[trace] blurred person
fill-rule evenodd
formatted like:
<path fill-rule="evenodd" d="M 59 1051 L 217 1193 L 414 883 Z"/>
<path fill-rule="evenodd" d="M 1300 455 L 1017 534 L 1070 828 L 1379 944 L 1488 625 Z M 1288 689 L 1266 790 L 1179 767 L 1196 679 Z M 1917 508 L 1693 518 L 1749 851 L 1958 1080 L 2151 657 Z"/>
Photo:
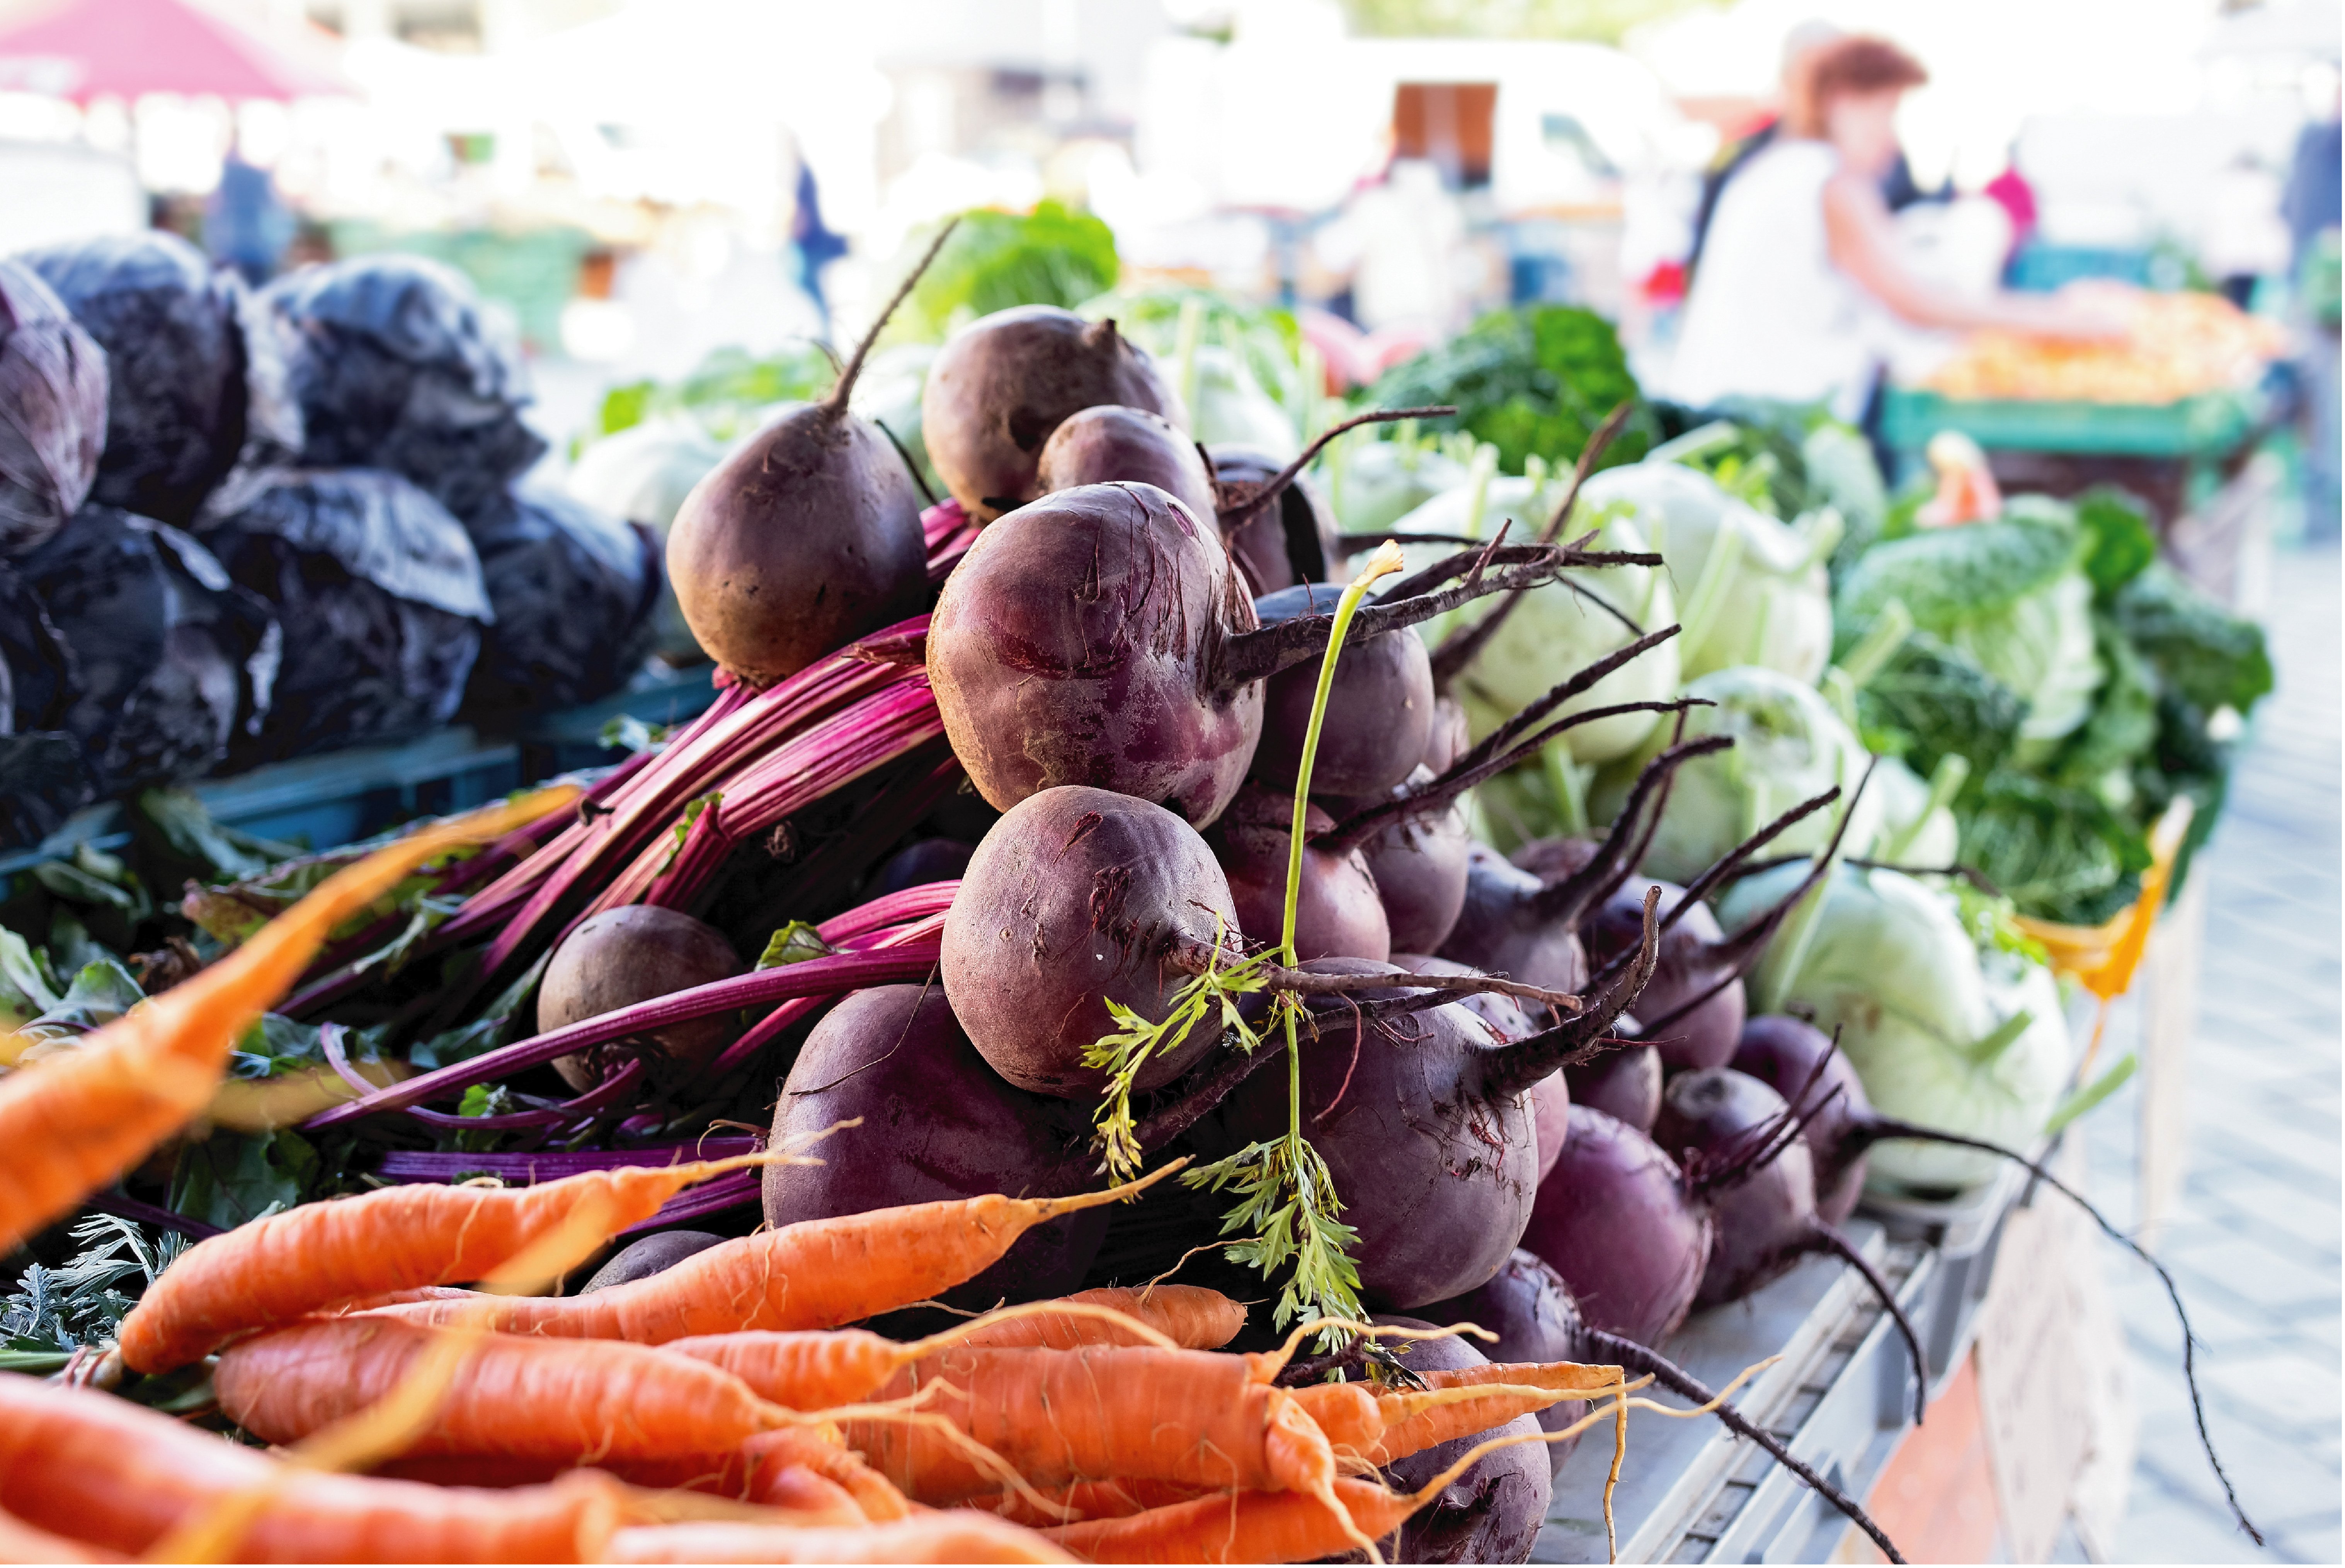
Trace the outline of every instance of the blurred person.
<path fill-rule="evenodd" d="M 1848 36 L 1828 21 L 1810 20 L 1793 26 L 1785 38 L 1782 54 L 1780 107 L 1757 129 L 1722 149 L 1703 176 L 1683 270 L 1688 276 L 1698 267 L 1719 202 L 1728 186 L 1756 157 L 1781 137 L 1791 106 L 1802 100 L 1810 69 L 1824 50 Z M 1900 211 L 1926 197 L 1916 183 L 1901 148 L 1882 180 L 1883 196 L 1892 211 Z"/>
<path fill-rule="evenodd" d="M 830 331 L 831 314 L 820 276 L 824 268 L 848 252 L 848 240 L 827 227 L 822 215 L 817 179 L 809 163 L 799 159 L 790 238 L 796 253 L 799 286 L 813 302 L 820 317 L 826 338 Z"/>
<path fill-rule="evenodd" d="M 1720 200 L 1703 266 L 1694 275 L 1676 351 L 1667 373 L 1669 396 L 1698 408 L 1735 394 L 1802 404 L 1825 403 L 1842 420 L 1861 421 L 1878 382 L 1883 352 L 1898 326 L 1934 330 L 2002 329 L 2055 336 L 2093 338 L 2113 335 L 2109 323 L 2062 299 L 1994 292 L 1976 297 L 1924 277 L 1905 260 L 1882 181 L 1899 156 L 1893 118 L 1903 93 L 1928 79 L 1919 63 L 1882 39 L 1851 36 L 1819 50 L 1786 117 L 1783 133 L 1750 162 Z"/>
<path fill-rule="evenodd" d="M 1466 227 L 1462 211 L 1434 165 L 1422 159 L 1395 159 L 1381 180 L 1361 187 L 1348 201 L 1341 217 L 1320 229 L 1313 240 L 1319 260 L 1335 273 L 1349 272 L 1351 318 L 1370 334 L 1398 333 L 1431 340 L 1445 337 L 1462 325 L 1467 301 L 1464 279 Z"/>
<path fill-rule="evenodd" d="M 2018 166 L 2016 145 L 2008 150 L 2004 169 L 1982 189 L 1981 196 L 2001 207 L 2010 222 L 2011 234 L 2006 260 L 2006 272 L 2035 233 L 2040 219 L 2035 191 Z"/>
<path fill-rule="evenodd" d="M 232 269 L 256 289 L 268 281 L 275 273 L 298 226 L 294 216 L 279 197 L 269 171 L 246 160 L 239 145 L 232 146 L 223 162 L 219 181 L 206 205 L 202 229 L 203 247 L 216 264 Z"/>
<path fill-rule="evenodd" d="M 2304 127 L 2295 148 L 2281 208 L 2289 233 L 2305 417 L 2303 456 L 2305 535 L 2309 541 L 2334 543 L 2340 534 L 2340 184 L 2345 184 L 2345 137 L 2340 137 L 2340 98 L 2332 81 L 2324 116 Z"/>
<path fill-rule="evenodd" d="M 2218 175 L 2209 196 L 2210 216 L 2199 258 L 2203 270 L 2216 280 L 2222 294 L 2243 311 L 2249 307 L 2259 278 L 2282 272 L 2289 260 L 2290 233 L 2281 216 L 2283 194 L 2280 179 L 2251 153 L 2242 151 Z"/>

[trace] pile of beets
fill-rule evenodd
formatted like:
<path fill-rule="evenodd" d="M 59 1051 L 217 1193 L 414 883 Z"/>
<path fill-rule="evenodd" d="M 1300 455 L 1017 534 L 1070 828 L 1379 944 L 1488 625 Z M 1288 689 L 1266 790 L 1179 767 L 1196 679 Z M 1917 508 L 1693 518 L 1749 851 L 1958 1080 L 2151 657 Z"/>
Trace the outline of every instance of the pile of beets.
<path fill-rule="evenodd" d="M 1708 1392 L 1651 1350 L 1697 1306 L 1745 1296 L 1816 1249 L 1840 1250 L 1869 1135 L 1861 1089 L 1825 1038 L 1792 1018 L 1746 1019 L 1741 977 L 1782 912 L 1728 940 L 1700 899 L 1791 820 L 1839 806 L 1830 793 L 1796 809 L 1688 889 L 1634 876 L 1678 764 L 1726 740 L 1665 748 L 1601 841 L 1541 841 L 1504 859 L 1470 836 L 1462 794 L 1595 713 L 1556 718 L 1561 704 L 1675 632 L 1658 626 L 1475 742 L 1417 627 L 1454 611 L 1482 617 L 1454 636 L 1486 638 L 1519 594 L 1572 570 L 1657 559 L 1574 549 L 1566 514 L 1379 587 L 1353 619 L 1312 735 L 1343 549 L 1293 465 L 1193 443 L 1178 396 L 1116 324 L 1030 306 L 977 320 L 944 346 L 927 382 L 922 427 L 949 497 L 926 497 L 891 436 L 848 410 L 861 349 L 829 398 L 770 423 L 698 484 L 671 530 L 666 566 L 692 632 L 736 686 L 770 690 L 839 652 L 924 672 L 959 779 L 945 807 L 875 832 L 865 898 L 951 882 L 927 977 L 845 995 L 800 1040 L 772 1105 L 773 1145 L 819 1143 L 820 1163 L 770 1167 L 762 1200 L 770 1225 L 982 1193 L 1073 1194 L 1101 1180 L 1102 1039 L 1167 1017 L 1200 978 L 1251 963 L 1261 987 L 1212 1004 L 1124 1073 L 1131 1143 L 1150 1167 L 1184 1155 L 1200 1166 L 1288 1131 L 1299 1082 L 1300 1129 L 1331 1176 L 1366 1311 L 1494 1329 L 1494 1359 L 1616 1361 L 1697 1400 Z M 1266 1302 L 1280 1284 L 1223 1256 L 1229 1196 L 1162 1183 L 1142 1202 L 1045 1225 L 943 1305 L 966 1309 L 1170 1274 Z M 536 1005 L 544 1031 L 721 982 L 741 968 L 728 936 L 687 910 L 629 906 L 571 926 L 553 952 Z M 1561 1447 L 1493 1453 L 1410 1528 L 1404 1561 L 1525 1561 Z M 560 1067 L 589 1091 L 620 1061 L 709 1062 L 741 1033 L 720 1016 L 687 1020 Z M 1396 1357 L 1355 1343 L 1351 1369 L 1391 1378 L 1477 1352 L 1457 1341 Z M 1303 1009 L 1292 1074 L 1283 1029 L 1253 1029 L 1280 1006 Z M 673 1231 L 643 1242 L 652 1269 L 693 1244 Z M 1281 945 L 1290 864 L 1300 864 L 1292 952 Z M 1276 1343 L 1267 1304 L 1234 1349 Z M 1294 856 L 1295 789 L 1307 773 L 1303 847 Z M 1728 1408 L 1722 1417 L 1792 1462 Z"/>

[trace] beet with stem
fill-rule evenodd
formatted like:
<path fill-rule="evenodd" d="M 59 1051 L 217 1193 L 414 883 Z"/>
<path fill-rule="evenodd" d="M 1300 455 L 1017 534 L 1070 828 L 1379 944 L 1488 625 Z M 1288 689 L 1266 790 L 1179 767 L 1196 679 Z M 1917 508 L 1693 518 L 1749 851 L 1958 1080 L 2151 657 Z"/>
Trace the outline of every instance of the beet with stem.
<path fill-rule="evenodd" d="M 949 339 L 929 367 L 922 395 L 922 433 L 931 463 L 950 494 L 971 517 L 984 523 L 1042 493 L 1037 480 L 1043 447 L 1062 422 L 1083 410 L 1109 404 L 1138 410 L 1185 427 L 1186 414 L 1146 353 L 1120 334 L 1112 319 L 1091 322 L 1055 306 L 1028 305 L 995 312 L 971 322 Z"/>
<path fill-rule="evenodd" d="M 1525 1442 L 1486 1453 L 1401 1525 L 1389 1541 L 1389 1561 L 1401 1563 L 1517 1563 L 1528 1562 L 1552 1498 L 1553 1452 L 1569 1445 Z M 1581 1401 L 1569 1401 L 1435 1446 L 1383 1467 L 1387 1484 L 1405 1494 L 1417 1492 L 1459 1462 L 1476 1447 L 1498 1438 L 1529 1438 L 1542 1430 L 1548 1411 L 1577 1409 Z M 1414 1373 L 1452 1371 L 1488 1365 L 1494 1358 L 1461 1336 L 1406 1340 L 1395 1347 L 1403 1365 Z M 1427 1329 L 1447 1326 L 1417 1318 L 1378 1314 L 1373 1320 L 1380 1326 Z"/>
<path fill-rule="evenodd" d="M 1670 1072 L 1721 1066 L 1731 1056 L 1746 1015 L 1745 990 L 1739 976 L 1720 986 L 1716 972 L 1702 960 L 1726 946 L 1724 934 L 1710 907 L 1674 884 L 1654 881 L 1662 890 L 1663 932 L 1661 962 L 1639 1003 L 1646 1014 L 1662 1021 L 1645 1036 Z M 1601 964 L 1636 940 L 1641 903 L 1624 887 L 1599 904 L 1580 928 L 1592 962 Z"/>
<path fill-rule="evenodd" d="M 670 583 L 695 640 L 725 668 L 758 687 L 781 680 L 861 636 L 918 613 L 928 588 L 922 497 L 902 454 L 884 431 L 849 412 L 848 402 L 871 342 L 954 228 L 949 224 L 847 362 L 827 399 L 787 412 L 761 430 L 693 488 L 667 533 L 666 562 Z"/>
<path fill-rule="evenodd" d="M 1863 1276 L 1903 1337 L 1912 1361 L 1916 1423 L 1924 1418 L 1930 1370 L 1917 1334 L 1892 1287 L 1846 1236 L 1817 1217 L 1812 1163 L 1795 1116 L 1784 1098 L 1756 1079 L 1723 1067 L 1680 1074 L 1669 1084 L 1654 1130 L 1655 1141 L 1682 1162 L 1690 1194 L 1714 1219 L 1714 1242 L 1696 1300 L 1700 1306 L 1741 1299 L 1786 1273 L 1809 1253 L 1824 1252 L 1840 1257 Z"/>
<path fill-rule="evenodd" d="M 1083 1060 L 1095 1041 L 1119 1028 L 1110 1001 L 1150 1019 L 1162 1019 L 1191 972 L 1174 960 L 1219 948 L 1233 963 L 1243 955 L 1241 928 L 1229 886 L 1204 841 L 1174 814 L 1142 800 L 1105 790 L 1071 786 L 1044 790 L 1014 806 L 977 847 L 944 923 L 941 965 L 943 987 L 977 1051 L 1009 1082 L 1038 1094 L 1096 1098 L 1105 1079 Z M 1142 1092 L 1165 1084 L 1204 1054 L 1216 1036 L 1202 1032 L 1144 1067 L 1134 1085 Z"/>
<path fill-rule="evenodd" d="M 599 913 L 580 923 L 553 949 L 535 1004 L 540 1033 L 732 976 L 741 972 L 739 958 L 726 936 L 689 914 L 655 905 L 627 905 Z M 652 1033 L 642 1039 L 665 1062 L 663 1075 L 673 1082 L 711 1063 L 741 1033 L 738 1014 L 726 1013 L 675 1023 Z M 556 1059 L 552 1065 L 573 1090 L 587 1091 L 641 1052 L 616 1043 Z"/>
<path fill-rule="evenodd" d="M 1294 936 L 1296 956 L 1303 960 L 1345 956 L 1380 962 L 1388 959 L 1392 944 L 1386 914 L 1377 886 L 1360 850 L 1329 850 L 1305 840 Z M 1236 798 L 1206 836 L 1226 879 L 1242 929 L 1261 932 L 1279 929 L 1283 920 L 1291 853 L 1292 797 L 1250 783 Z M 1333 828 L 1333 821 L 1319 805 L 1307 804 L 1305 825 L 1315 832 Z"/>
<path fill-rule="evenodd" d="M 926 639 L 927 665 L 948 738 L 980 793 L 1002 810 L 1041 789 L 1071 784 L 1110 789 L 1167 807 L 1198 828 L 1212 823 L 1239 789 L 1262 732 L 1264 679 L 1324 651 L 1333 616 L 1309 614 L 1261 628 L 1243 583 L 1211 526 L 1165 492 L 1145 484 L 1110 484 L 1062 490 L 1020 508 L 985 529 L 945 584 Z M 1413 625 L 1480 594 L 1549 575 L 1560 555 L 1549 550 L 1467 553 L 1413 578 L 1353 620 L 1352 642 Z"/>
<path fill-rule="evenodd" d="M 1730 1066 L 1769 1085 L 1792 1105 L 1813 1159 L 1818 1217 L 1833 1226 L 1843 1224 L 1861 1198 L 1866 1170 L 1864 1128 L 1873 1119 L 1873 1109 L 1852 1064 L 1823 1032 L 1805 1021 L 1781 1013 L 1751 1017 L 1744 1025 Z"/>

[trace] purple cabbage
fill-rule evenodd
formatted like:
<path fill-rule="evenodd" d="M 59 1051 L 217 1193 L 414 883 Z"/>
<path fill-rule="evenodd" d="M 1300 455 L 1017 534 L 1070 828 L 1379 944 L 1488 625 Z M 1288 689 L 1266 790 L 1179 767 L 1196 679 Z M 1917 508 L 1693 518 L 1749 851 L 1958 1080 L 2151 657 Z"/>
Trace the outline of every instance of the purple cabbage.
<path fill-rule="evenodd" d="M 65 657 L 30 682 L 19 653 L 36 646 L 23 624 L 0 625 L 0 647 L 13 671 L 18 728 L 67 732 L 79 743 L 93 787 L 101 796 L 198 777 L 224 760 L 232 738 L 258 733 L 268 708 L 282 648 L 281 631 L 265 601 L 236 584 L 204 545 L 173 527 L 111 507 L 88 506 L 17 568 L 46 610 Z"/>
<path fill-rule="evenodd" d="M 288 383 L 303 423 L 301 463 L 311 468 L 376 467 L 401 473 L 467 522 L 543 453 L 546 444 L 520 417 L 529 397 L 518 355 L 504 335 L 493 330 L 470 281 L 451 268 L 417 257 L 384 253 L 303 269 L 270 284 L 261 299 L 287 339 Z"/>
<path fill-rule="evenodd" d="M 492 616 L 478 555 L 461 524 L 426 493 L 392 473 L 355 470 L 280 470 L 259 477 L 239 509 L 203 535 L 235 580 L 270 604 L 282 624 L 287 645 L 299 652 L 278 678 L 269 718 L 260 734 L 236 748 L 239 761 L 267 760 L 426 731 L 453 718 Z"/>
<path fill-rule="evenodd" d="M 532 491 L 501 494 L 467 518 L 494 615 L 465 697 L 467 712 L 492 716 L 573 706 L 609 695 L 634 675 L 650 651 L 663 579 L 658 545 L 649 529 L 622 523 L 555 492 Z"/>
<path fill-rule="evenodd" d="M 300 445 L 298 414 L 285 394 L 283 361 L 269 324 L 234 272 L 214 271 L 202 253 L 172 233 L 151 230 L 46 248 L 20 258 L 46 281 L 107 354 L 108 386 L 105 443 L 89 500 L 186 528 L 232 468 L 286 461 Z"/>
<path fill-rule="evenodd" d="M 89 493 L 105 440 L 108 379 L 105 354 L 36 272 L 17 262 L 0 259 L 0 557 L 22 556 L 48 541 L 80 507 Z"/>

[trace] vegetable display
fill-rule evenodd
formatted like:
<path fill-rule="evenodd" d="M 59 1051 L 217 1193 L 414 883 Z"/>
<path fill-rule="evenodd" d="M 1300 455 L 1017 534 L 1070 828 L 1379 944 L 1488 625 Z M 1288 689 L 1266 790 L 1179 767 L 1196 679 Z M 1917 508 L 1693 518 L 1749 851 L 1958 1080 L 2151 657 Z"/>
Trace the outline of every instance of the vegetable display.
<path fill-rule="evenodd" d="M 683 631 L 716 661 L 711 706 L 615 763 L 490 811 L 315 852 L 236 836 L 160 789 L 136 798 L 134 850 L 45 862 L 35 903 L 0 910 L 0 1116 L 22 1170 L 0 1200 L 0 1241 L 33 1247 L 0 1369 L 0 1526 L 92 1553 L 321 1559 L 518 1554 L 546 1561 L 1528 1561 L 1565 1444 L 1638 1407 L 1644 1379 L 1717 1416 L 1903 1560 L 1861 1505 L 1654 1349 L 1698 1308 L 1745 1298 L 1814 1253 L 1856 1269 L 1919 1349 L 1888 1287 L 1839 1230 L 1863 1186 L 1942 1196 L 2017 1158 L 2084 1099 L 2055 982 L 2008 902 L 1952 875 L 2019 789 L 2075 789 L 2132 821 L 2108 781 L 2269 683 L 2259 642 L 2145 561 L 2119 517 L 2035 505 L 1942 529 L 1884 515 L 1832 437 L 1713 433 L 1636 462 L 1660 430 L 1596 318 L 1549 307 L 1493 320 L 1388 377 L 1410 400 L 1328 423 L 1305 380 L 1293 443 L 1199 450 L 1209 347 L 1281 407 L 1279 322 L 1180 291 L 1109 295 L 1082 218 L 949 224 L 827 384 L 787 387 L 745 360 L 724 396 L 768 415 L 714 462 L 712 429 L 652 424 L 581 479 L 638 528 L 513 486 L 530 446 L 513 370 L 452 280 L 410 261 L 343 264 L 277 285 L 313 468 L 271 473 L 208 528 L 229 568 L 166 524 L 90 505 L 15 567 L 49 616 L 5 644 L 15 712 L 107 759 L 107 786 L 177 780 L 238 744 L 289 752 L 303 713 L 381 727 L 591 697 L 624 682 L 654 634 L 659 530 Z M 101 601 L 64 592 L 68 563 L 97 539 L 144 553 L 179 632 L 152 669 L 107 675 Z M 930 339 L 914 443 L 858 399 L 888 331 Z M 86 1204 L 127 1229 L 64 1266 L 59 1228 Z M 277 639 L 332 639 L 343 661 L 270 679 Z M 139 728 L 159 679 L 206 697 L 167 708 L 198 735 Z M 154 1481 L 190 1441 L 174 1415 L 239 1439 Z M 1447 451 L 1362 428 L 1457 418 Z M 96 1477 L 147 1489 L 115 1511 Z M 1868 744 L 1909 766 L 1882 785 Z"/>

